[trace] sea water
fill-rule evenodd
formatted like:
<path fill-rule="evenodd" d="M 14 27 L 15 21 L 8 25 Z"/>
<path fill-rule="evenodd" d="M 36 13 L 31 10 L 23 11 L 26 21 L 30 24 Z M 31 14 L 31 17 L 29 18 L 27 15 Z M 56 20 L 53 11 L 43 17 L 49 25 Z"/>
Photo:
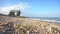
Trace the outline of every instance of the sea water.
<path fill-rule="evenodd" d="M 55 20 L 60 21 L 60 17 L 38 17 L 40 18 L 36 17 L 39 19 L 43 19 L 50 20 Z"/>
<path fill-rule="evenodd" d="M 43 21 L 47 21 L 51 22 L 60 23 L 60 17 L 33 17 L 31 18 Z"/>

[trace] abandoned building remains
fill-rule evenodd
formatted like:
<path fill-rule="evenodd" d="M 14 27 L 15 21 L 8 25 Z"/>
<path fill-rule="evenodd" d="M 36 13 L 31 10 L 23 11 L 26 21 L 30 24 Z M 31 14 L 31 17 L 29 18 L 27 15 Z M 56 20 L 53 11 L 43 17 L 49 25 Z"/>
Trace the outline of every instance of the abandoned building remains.
<path fill-rule="evenodd" d="M 20 16 L 20 12 L 21 14 L 20 10 L 11 10 L 9 14 L 11 16 Z"/>

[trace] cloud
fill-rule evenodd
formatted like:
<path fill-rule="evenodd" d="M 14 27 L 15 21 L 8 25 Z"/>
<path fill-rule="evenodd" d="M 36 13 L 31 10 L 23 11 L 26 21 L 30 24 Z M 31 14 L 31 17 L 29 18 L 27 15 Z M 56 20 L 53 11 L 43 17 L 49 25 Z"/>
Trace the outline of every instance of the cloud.
<path fill-rule="evenodd" d="M 18 10 L 25 11 L 30 8 L 30 5 L 29 4 L 24 2 L 21 2 L 17 4 L 13 4 L 12 6 L 11 2 L 9 5 L 11 5 L 6 7 L 1 7 L 0 9 L 0 13 L 8 15 L 11 9 L 12 10 Z"/>

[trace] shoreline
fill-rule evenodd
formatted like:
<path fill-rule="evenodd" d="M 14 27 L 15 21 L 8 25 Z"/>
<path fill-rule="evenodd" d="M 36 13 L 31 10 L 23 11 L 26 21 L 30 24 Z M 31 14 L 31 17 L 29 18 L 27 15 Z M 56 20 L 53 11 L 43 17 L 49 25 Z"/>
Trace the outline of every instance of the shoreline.
<path fill-rule="evenodd" d="M 60 21 L 56 20 L 53 20 L 43 19 L 31 18 L 26 18 L 29 19 L 34 20 L 38 20 L 46 22 L 52 22 L 60 24 Z"/>

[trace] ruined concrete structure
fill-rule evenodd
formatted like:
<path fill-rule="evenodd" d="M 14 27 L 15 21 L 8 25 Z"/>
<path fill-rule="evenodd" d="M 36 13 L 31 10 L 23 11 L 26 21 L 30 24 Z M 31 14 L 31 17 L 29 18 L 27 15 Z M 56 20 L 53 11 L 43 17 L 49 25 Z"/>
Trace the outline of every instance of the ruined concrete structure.
<path fill-rule="evenodd" d="M 11 16 L 20 16 L 20 10 L 11 10 L 9 14 Z"/>

